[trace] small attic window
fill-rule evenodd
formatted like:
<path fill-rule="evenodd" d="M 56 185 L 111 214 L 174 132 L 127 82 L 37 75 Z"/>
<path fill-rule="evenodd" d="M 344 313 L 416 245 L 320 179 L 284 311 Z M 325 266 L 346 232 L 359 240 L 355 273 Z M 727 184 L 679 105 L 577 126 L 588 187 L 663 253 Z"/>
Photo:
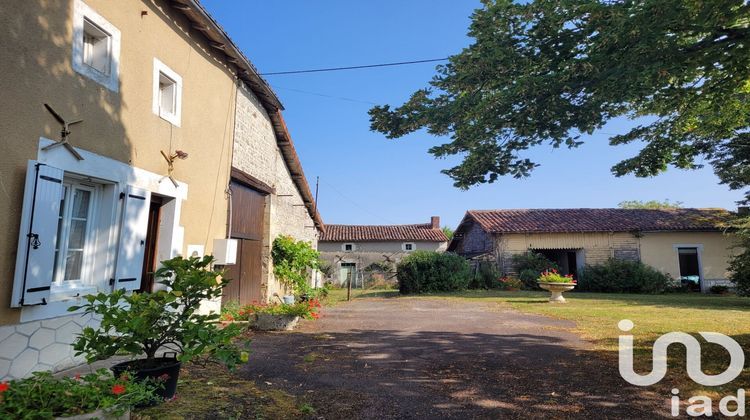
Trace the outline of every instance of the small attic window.
<path fill-rule="evenodd" d="M 415 248 L 415 244 L 413 243 L 403 243 L 402 246 L 403 251 L 409 252 L 414 250 Z"/>
<path fill-rule="evenodd" d="M 355 250 L 355 244 L 353 243 L 346 243 L 342 245 L 342 250 L 345 252 L 351 252 Z"/>
<path fill-rule="evenodd" d="M 165 120 L 176 126 L 180 126 L 181 120 L 182 82 L 182 77 L 159 60 L 154 57 L 153 88 L 153 113 Z"/>
<path fill-rule="evenodd" d="M 109 75 L 110 71 L 110 64 L 112 60 L 111 53 L 111 35 L 95 24 L 88 19 L 84 17 L 83 28 L 83 63 L 102 74 Z"/>

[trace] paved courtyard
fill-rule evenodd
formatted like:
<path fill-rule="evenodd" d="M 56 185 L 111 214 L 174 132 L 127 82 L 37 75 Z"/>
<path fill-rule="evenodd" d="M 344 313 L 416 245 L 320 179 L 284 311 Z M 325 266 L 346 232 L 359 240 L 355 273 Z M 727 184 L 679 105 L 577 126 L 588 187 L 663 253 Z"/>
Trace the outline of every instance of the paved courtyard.
<path fill-rule="evenodd" d="M 571 332 L 572 323 L 518 312 L 497 305 L 464 300 L 414 298 L 358 299 L 326 309 L 320 321 L 306 322 L 294 333 L 257 333 L 253 338 L 251 360 L 239 373 L 265 387 L 282 389 L 300 397 L 322 418 L 499 418 L 541 416 L 557 418 L 648 418 L 668 416 L 667 393 L 652 393 L 629 385 L 620 378 L 615 361 L 601 358 L 590 345 Z"/>

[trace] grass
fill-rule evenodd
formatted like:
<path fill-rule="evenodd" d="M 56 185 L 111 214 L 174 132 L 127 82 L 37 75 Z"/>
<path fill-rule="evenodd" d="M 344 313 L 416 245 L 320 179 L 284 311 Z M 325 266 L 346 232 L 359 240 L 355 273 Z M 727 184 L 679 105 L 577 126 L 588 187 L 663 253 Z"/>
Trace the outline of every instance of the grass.
<path fill-rule="evenodd" d="M 651 371 L 651 354 L 653 341 L 667 332 L 680 331 L 695 335 L 702 344 L 702 369 L 709 374 L 721 373 L 728 366 L 729 356 L 721 346 L 707 343 L 698 336 L 699 332 L 717 332 L 730 336 L 740 343 L 747 355 L 750 348 L 750 299 L 733 296 L 724 296 L 697 294 L 638 295 L 632 294 L 566 293 L 567 304 L 549 304 L 547 292 L 517 292 L 473 290 L 455 293 L 420 295 L 415 298 L 435 297 L 468 301 L 494 302 L 524 312 L 573 321 L 576 323 L 576 332 L 593 343 L 597 352 L 604 357 L 617 360 L 618 336 L 623 333 L 617 327 L 619 320 L 628 319 L 634 322 L 635 328 L 629 333 L 635 336 L 635 367 L 640 374 Z M 670 374 L 664 381 L 682 390 L 716 396 L 730 393 L 750 383 L 750 369 L 745 369 L 742 375 L 726 386 L 706 389 L 691 381 L 684 371 L 685 355 L 682 346 L 670 346 Z M 358 292 L 354 298 L 374 297 L 385 298 L 399 297 L 398 291 L 371 290 Z M 346 291 L 333 290 L 330 298 L 337 301 L 346 301 Z"/>
<path fill-rule="evenodd" d="M 153 407 L 134 410 L 132 418 L 136 420 L 174 420 L 204 418 L 239 419 L 252 419 L 301 418 L 308 414 L 309 409 L 299 403 L 298 398 L 279 390 L 263 390 L 257 387 L 253 381 L 244 379 L 239 375 L 229 372 L 223 367 L 216 365 L 201 366 L 190 363 L 181 369 L 177 395 L 175 399 Z"/>

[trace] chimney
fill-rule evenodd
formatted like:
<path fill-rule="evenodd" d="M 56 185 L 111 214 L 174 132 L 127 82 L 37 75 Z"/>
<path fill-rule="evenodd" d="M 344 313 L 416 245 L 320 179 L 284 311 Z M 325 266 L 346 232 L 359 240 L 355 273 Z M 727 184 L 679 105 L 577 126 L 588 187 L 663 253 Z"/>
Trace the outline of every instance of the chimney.
<path fill-rule="evenodd" d="M 432 216 L 431 219 L 431 225 L 433 229 L 440 229 L 440 217 L 438 216 Z"/>

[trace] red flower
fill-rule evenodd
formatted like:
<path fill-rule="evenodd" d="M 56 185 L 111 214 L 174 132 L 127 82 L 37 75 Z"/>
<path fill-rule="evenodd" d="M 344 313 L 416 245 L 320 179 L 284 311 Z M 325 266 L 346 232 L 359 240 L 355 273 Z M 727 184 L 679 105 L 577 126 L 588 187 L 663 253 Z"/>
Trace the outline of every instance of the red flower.
<path fill-rule="evenodd" d="M 126 389 L 125 386 L 124 386 L 120 384 L 117 384 L 112 387 L 112 393 L 116 395 L 119 395 L 125 393 Z"/>
<path fill-rule="evenodd" d="M 311 312 L 311 314 L 310 314 L 313 319 L 319 319 L 320 315 L 319 314 L 315 312 Z"/>
<path fill-rule="evenodd" d="M 7 391 L 9 388 L 9 384 L 7 382 L 3 382 L 1 383 L 0 384 L 0 393 Z"/>
<path fill-rule="evenodd" d="M 74 377 L 75 380 L 81 380 L 81 375 L 80 373 L 76 373 Z"/>

